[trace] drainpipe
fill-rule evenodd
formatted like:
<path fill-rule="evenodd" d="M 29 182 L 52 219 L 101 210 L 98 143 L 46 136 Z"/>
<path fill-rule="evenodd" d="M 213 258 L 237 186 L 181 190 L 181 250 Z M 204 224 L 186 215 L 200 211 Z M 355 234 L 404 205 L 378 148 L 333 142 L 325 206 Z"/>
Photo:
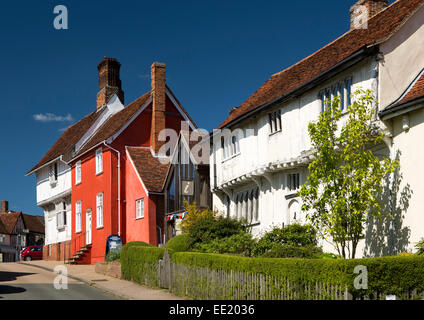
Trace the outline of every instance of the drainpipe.
<path fill-rule="evenodd" d="M 118 234 L 120 237 L 121 233 L 120 218 L 121 218 L 120 209 L 121 198 L 120 197 L 120 152 L 112 147 L 105 142 L 107 141 L 103 141 L 103 144 L 107 147 L 116 152 L 118 156 L 118 167 L 117 165 L 118 171 L 118 200 L 117 198 L 118 204 Z"/>

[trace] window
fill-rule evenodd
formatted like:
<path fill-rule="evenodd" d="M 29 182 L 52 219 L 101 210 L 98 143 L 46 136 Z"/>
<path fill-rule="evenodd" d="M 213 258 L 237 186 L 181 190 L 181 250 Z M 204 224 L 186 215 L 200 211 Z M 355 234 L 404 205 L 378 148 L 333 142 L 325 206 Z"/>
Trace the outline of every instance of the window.
<path fill-rule="evenodd" d="M 321 111 L 325 111 L 329 106 L 330 101 L 339 95 L 340 99 L 340 106 L 341 110 L 346 110 L 351 103 L 352 78 L 350 77 L 333 85 L 329 88 L 322 89 L 319 94 L 319 98 L 321 101 Z"/>
<path fill-rule="evenodd" d="M 236 134 L 231 135 L 233 136 L 227 137 L 221 137 L 221 144 L 223 160 L 226 160 L 240 153 L 239 138 L 240 137 Z"/>
<path fill-rule="evenodd" d="M 75 176 L 75 184 L 77 184 L 81 183 L 81 161 L 79 161 L 76 163 Z"/>
<path fill-rule="evenodd" d="M 238 219 L 244 219 L 248 221 L 248 223 L 258 223 L 258 218 L 259 188 L 255 188 L 236 195 L 235 199 L 234 216 Z"/>
<path fill-rule="evenodd" d="M 300 174 L 298 173 L 294 173 L 292 174 L 288 174 L 288 179 L 287 184 L 290 191 L 292 191 L 297 190 L 300 186 Z"/>
<path fill-rule="evenodd" d="M 76 204 L 76 211 L 75 215 L 76 217 L 76 221 L 75 232 L 81 232 L 81 201 L 77 201 Z"/>
<path fill-rule="evenodd" d="M 96 150 L 96 174 L 99 174 L 103 172 L 102 152 L 102 149 L 100 148 Z"/>
<path fill-rule="evenodd" d="M 281 119 L 281 110 L 279 110 L 268 114 L 269 119 L 270 131 L 271 134 L 278 132 L 279 132 L 282 130 Z"/>
<path fill-rule="evenodd" d="M 97 224 L 97 228 L 102 228 L 103 226 L 103 193 L 99 193 L 96 197 L 96 206 L 97 210 L 96 212 Z"/>
<path fill-rule="evenodd" d="M 0 234 L 0 243 L 4 243 L 6 238 L 4 234 Z"/>
<path fill-rule="evenodd" d="M 144 218 L 144 198 L 136 200 L 136 219 L 139 219 Z"/>
<path fill-rule="evenodd" d="M 57 230 L 64 229 L 67 223 L 66 218 L 66 202 L 62 202 L 60 205 L 60 211 L 56 214 Z"/>
<path fill-rule="evenodd" d="M 55 184 L 57 182 L 58 176 L 58 165 L 56 161 L 55 163 L 51 164 L 49 168 L 49 180 L 51 184 Z"/>

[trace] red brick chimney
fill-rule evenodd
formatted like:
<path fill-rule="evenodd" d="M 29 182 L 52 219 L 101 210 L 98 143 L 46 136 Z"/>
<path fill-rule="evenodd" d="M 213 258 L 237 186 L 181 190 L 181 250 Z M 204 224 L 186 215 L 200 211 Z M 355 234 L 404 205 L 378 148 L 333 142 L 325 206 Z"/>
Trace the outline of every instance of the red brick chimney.
<path fill-rule="evenodd" d="M 108 102 L 112 95 L 116 93 L 122 104 L 124 104 L 124 93 L 121 87 L 120 72 L 120 68 L 121 64 L 114 58 L 105 57 L 97 66 L 99 74 L 99 91 L 97 94 L 97 108 L 99 108 Z"/>
<path fill-rule="evenodd" d="M 166 141 L 159 141 L 158 137 L 160 132 L 165 128 L 165 111 L 166 83 L 166 79 L 165 75 L 166 65 L 163 63 L 154 62 L 151 67 L 151 84 L 153 99 L 152 119 L 151 128 L 151 134 L 150 138 L 151 142 L 151 146 L 155 154 L 158 154 L 161 147 Z"/>
<path fill-rule="evenodd" d="M 350 9 L 350 19 L 351 29 L 359 28 L 366 28 L 366 26 L 364 27 L 364 23 L 368 21 L 372 17 L 387 7 L 388 7 L 388 0 L 358 0 Z"/>
<path fill-rule="evenodd" d="M 4 200 L 2 200 L 1 203 L 1 211 L 2 213 L 10 211 L 9 210 L 8 201 Z"/>

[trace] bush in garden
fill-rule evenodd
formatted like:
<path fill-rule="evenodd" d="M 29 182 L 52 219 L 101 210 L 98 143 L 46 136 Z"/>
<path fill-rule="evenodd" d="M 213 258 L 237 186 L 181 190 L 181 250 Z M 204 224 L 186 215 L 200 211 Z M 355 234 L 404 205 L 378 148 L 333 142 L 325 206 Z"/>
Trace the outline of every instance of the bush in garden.
<path fill-rule="evenodd" d="M 120 250 L 118 251 L 119 250 L 116 250 L 112 251 L 108 252 L 108 253 L 105 258 L 105 261 L 109 262 L 114 261 L 116 261 L 120 259 Z"/>
<path fill-rule="evenodd" d="M 192 245 L 193 241 L 193 239 L 187 234 L 182 234 L 172 238 L 168 241 L 164 247 L 168 249 L 172 249 L 175 252 L 182 252 L 189 251 Z"/>
<path fill-rule="evenodd" d="M 221 238 L 216 238 L 209 242 L 203 242 L 195 244 L 193 251 L 197 251 L 207 253 L 233 254 L 237 255 L 250 256 L 252 248 L 255 242 L 253 239 L 251 234 L 246 232 L 240 232 L 229 237 Z"/>
<path fill-rule="evenodd" d="M 203 209 L 205 210 L 200 209 L 195 202 L 188 204 L 187 200 L 185 200 L 184 203 L 184 208 L 186 212 L 184 218 L 181 223 L 181 226 L 183 230 L 183 232 L 187 232 L 188 229 L 190 229 L 191 225 L 195 223 L 197 220 L 202 218 L 205 219 L 210 218 L 215 216 L 215 214 L 212 210 L 208 209 Z"/>
<path fill-rule="evenodd" d="M 285 244 L 287 245 L 277 246 L 272 248 L 264 253 L 261 257 L 268 258 L 298 258 L 313 259 L 317 259 L 322 257 L 323 253 L 322 249 L 316 246 L 303 246 L 303 247 L 290 244 Z"/>
<path fill-rule="evenodd" d="M 264 234 L 260 240 L 256 244 L 252 252 L 254 256 L 261 256 L 268 251 L 272 249 L 280 247 L 286 245 L 299 246 L 297 247 L 308 246 L 317 246 L 317 238 L 315 229 L 309 225 L 292 224 L 281 228 L 275 227 L 270 231 Z"/>
<path fill-rule="evenodd" d="M 424 238 L 420 240 L 415 246 L 415 247 L 417 250 L 416 254 L 419 255 L 424 255 Z"/>

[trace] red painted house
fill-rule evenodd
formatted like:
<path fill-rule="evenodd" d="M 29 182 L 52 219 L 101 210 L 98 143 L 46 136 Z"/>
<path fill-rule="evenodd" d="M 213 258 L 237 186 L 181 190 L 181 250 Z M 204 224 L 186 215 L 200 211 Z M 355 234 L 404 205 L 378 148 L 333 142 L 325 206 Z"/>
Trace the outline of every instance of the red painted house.
<path fill-rule="evenodd" d="M 165 78 L 165 64 L 155 62 L 151 67 L 151 90 L 124 107 L 120 102 L 124 99 L 119 73 L 120 65 L 117 60 L 105 57 L 99 65 L 99 92 L 97 96 L 97 112 L 101 114 L 74 147 L 73 158 L 67 163 L 71 166 L 72 188 L 71 194 L 72 218 L 71 255 L 76 263 L 91 263 L 104 260 L 107 236 L 114 234 L 120 235 L 124 243 L 135 240 L 145 241 L 155 245 L 163 242 L 163 220 L 164 213 L 162 187 L 166 175 L 167 165 L 161 165 L 158 159 L 167 155 L 159 154 L 160 148 L 166 143 L 158 139 L 159 132 L 168 127 L 179 133 L 183 121 L 191 129 L 195 129 L 195 124 L 167 86 Z"/>

